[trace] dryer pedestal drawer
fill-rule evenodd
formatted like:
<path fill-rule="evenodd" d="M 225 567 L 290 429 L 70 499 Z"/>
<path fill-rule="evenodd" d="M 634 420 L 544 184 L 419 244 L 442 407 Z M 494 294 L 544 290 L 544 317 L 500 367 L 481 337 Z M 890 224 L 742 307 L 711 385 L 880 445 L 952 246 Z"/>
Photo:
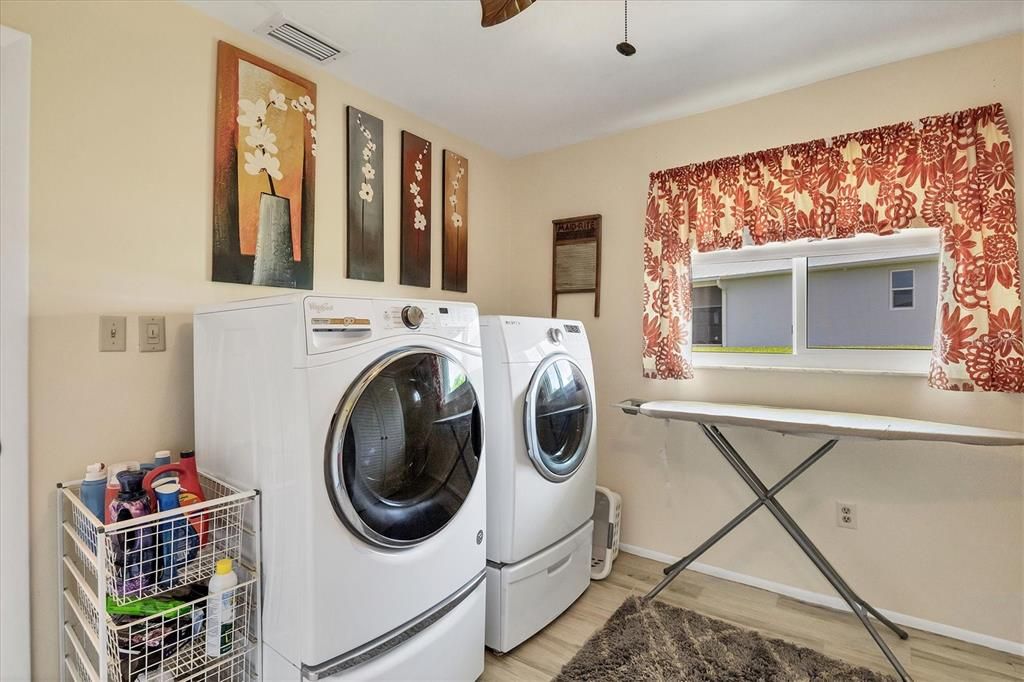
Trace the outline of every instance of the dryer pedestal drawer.
<path fill-rule="evenodd" d="M 588 521 L 584 526 L 548 548 L 518 563 L 499 566 L 489 565 L 487 569 L 487 611 L 485 640 L 487 647 L 500 652 L 507 652 L 533 635 L 567 609 L 586 589 L 590 582 L 590 565 L 593 521 Z"/>

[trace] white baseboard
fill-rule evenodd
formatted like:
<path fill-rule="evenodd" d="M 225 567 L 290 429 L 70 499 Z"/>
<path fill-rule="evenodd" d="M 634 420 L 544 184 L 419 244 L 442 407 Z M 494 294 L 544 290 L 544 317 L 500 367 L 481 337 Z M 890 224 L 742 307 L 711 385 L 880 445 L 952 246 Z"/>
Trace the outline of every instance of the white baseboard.
<path fill-rule="evenodd" d="M 687 568 L 690 570 L 776 593 L 808 603 L 842 611 L 851 612 L 850 608 L 840 597 L 827 595 L 767 580 L 698 562 L 694 562 Z M 1024 657 L 1024 643 L 1007 640 L 932 621 L 879 608 L 878 611 L 897 624 Z M 622 551 L 665 563 L 674 563 L 679 558 L 660 552 L 629 544 L 620 544 Z"/>

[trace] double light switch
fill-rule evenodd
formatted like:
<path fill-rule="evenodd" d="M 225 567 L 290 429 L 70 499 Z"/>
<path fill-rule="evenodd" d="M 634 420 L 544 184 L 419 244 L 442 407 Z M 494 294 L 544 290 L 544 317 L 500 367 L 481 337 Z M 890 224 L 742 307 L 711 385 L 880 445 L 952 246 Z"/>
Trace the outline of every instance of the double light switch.
<path fill-rule="evenodd" d="M 157 352 L 166 350 L 165 320 L 164 316 L 139 316 L 138 321 L 139 325 L 138 332 L 139 348 L 140 352 Z M 100 316 L 99 348 L 100 352 L 124 352 L 126 348 L 126 316 Z"/>

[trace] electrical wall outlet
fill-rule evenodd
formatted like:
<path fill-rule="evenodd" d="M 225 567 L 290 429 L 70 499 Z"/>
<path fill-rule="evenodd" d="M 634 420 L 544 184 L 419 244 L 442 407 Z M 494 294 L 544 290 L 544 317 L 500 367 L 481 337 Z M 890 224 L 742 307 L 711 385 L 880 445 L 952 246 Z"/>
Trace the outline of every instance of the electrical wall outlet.
<path fill-rule="evenodd" d="M 122 316 L 101 316 L 99 327 L 99 350 L 102 352 L 124 352 L 126 349 L 126 317 Z"/>
<path fill-rule="evenodd" d="M 836 523 L 838 527 L 849 529 L 857 529 L 857 507 L 853 504 L 842 502 L 836 502 Z"/>
<path fill-rule="evenodd" d="M 163 316 L 141 316 L 138 318 L 139 330 L 139 348 L 140 352 L 158 352 L 166 350 L 165 319 Z"/>

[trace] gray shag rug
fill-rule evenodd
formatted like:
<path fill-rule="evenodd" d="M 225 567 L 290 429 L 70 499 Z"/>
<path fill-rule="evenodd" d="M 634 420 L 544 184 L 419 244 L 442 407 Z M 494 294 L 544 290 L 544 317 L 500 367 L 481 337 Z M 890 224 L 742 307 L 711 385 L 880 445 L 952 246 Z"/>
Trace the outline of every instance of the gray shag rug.
<path fill-rule="evenodd" d="M 819 681 L 872 682 L 895 679 L 861 667 L 856 667 L 809 649 L 776 639 L 769 639 L 756 632 L 658 601 L 644 602 L 639 597 L 629 597 L 617 610 L 603 627 L 592 636 L 560 672 L 556 682 L 660 680 L 706 682 L 782 682 L 809 680 Z"/>

